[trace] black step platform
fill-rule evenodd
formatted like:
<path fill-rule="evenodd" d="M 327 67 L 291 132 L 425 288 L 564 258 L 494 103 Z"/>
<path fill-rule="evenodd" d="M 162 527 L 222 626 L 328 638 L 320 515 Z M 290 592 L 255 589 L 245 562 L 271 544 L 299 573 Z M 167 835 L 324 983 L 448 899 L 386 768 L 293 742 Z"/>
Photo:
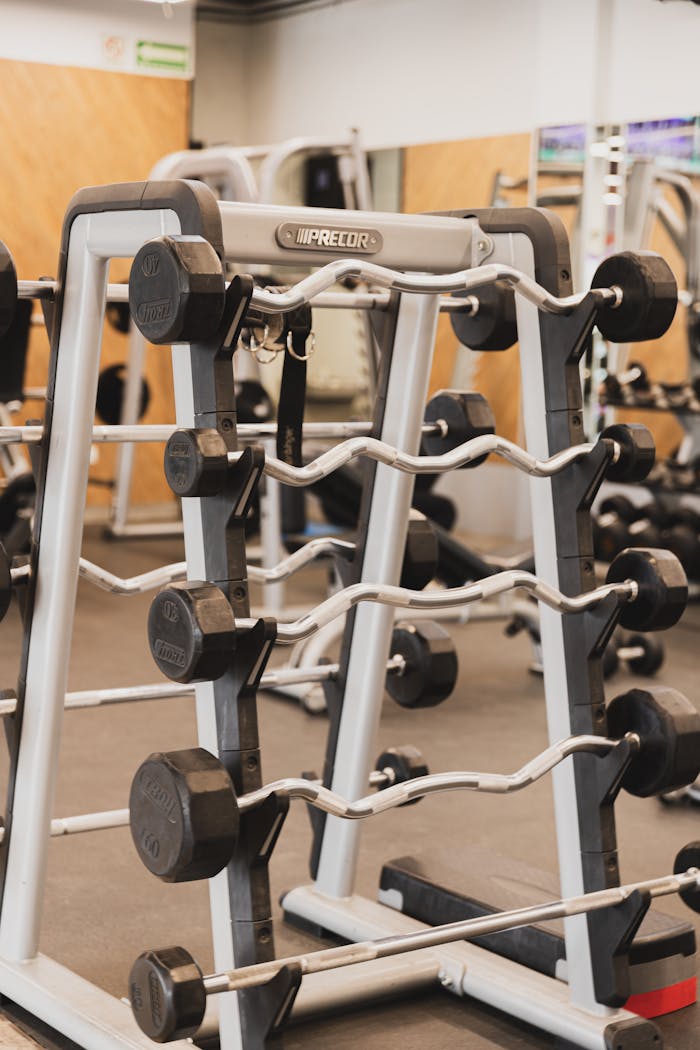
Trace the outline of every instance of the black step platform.
<path fill-rule="evenodd" d="M 382 869 L 379 894 L 380 901 L 426 924 L 439 925 L 550 901 L 561 897 L 557 876 L 484 850 L 470 849 L 467 866 L 455 851 L 438 850 L 425 859 L 406 856 L 386 863 Z M 648 911 L 630 951 L 630 980 L 633 994 L 626 1007 L 646 1017 L 658 1016 L 696 1002 L 696 943 L 694 927 L 689 923 L 655 910 Z M 566 957 L 563 922 L 559 921 L 474 938 L 473 943 L 551 977 L 566 981 Z"/>

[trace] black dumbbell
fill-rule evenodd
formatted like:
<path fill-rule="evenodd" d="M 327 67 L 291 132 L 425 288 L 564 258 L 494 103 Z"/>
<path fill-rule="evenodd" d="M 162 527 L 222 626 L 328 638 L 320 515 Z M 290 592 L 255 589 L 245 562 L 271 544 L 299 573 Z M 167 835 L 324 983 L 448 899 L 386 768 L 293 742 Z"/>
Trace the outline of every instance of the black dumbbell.
<path fill-rule="evenodd" d="M 396 703 L 405 708 L 424 708 L 436 706 L 448 698 L 454 690 L 458 674 L 458 660 L 455 645 L 447 631 L 434 621 L 420 620 L 414 622 L 402 622 L 396 625 L 392 634 L 391 655 L 403 657 L 404 667 L 401 673 L 388 675 L 386 681 L 387 692 Z"/>
<path fill-rule="evenodd" d="M 664 648 L 660 640 L 653 634 L 643 634 L 639 633 L 629 635 L 623 640 L 618 650 L 618 657 L 626 662 L 628 670 L 636 674 L 646 676 L 652 676 L 662 665 L 665 657 Z"/>
<path fill-rule="evenodd" d="M 14 318 L 18 296 L 18 288 L 16 271 L 11 253 L 4 243 L 0 242 L 0 337 L 6 334 L 10 327 Z"/>
<path fill-rule="evenodd" d="M 700 579 L 700 516 L 692 508 L 682 507 L 674 515 L 674 521 L 664 533 L 663 538 L 665 545 L 677 556 L 690 579 Z"/>
<path fill-rule="evenodd" d="M 139 767 L 132 782 L 129 803 L 131 832 L 135 847 L 144 865 L 161 880 L 170 883 L 203 880 L 214 876 L 229 864 L 237 845 L 240 823 L 240 805 L 230 775 L 218 758 L 201 747 L 176 751 L 152 754 Z M 428 768 L 420 752 L 411 746 L 386 749 L 378 758 L 375 770 L 386 775 L 386 787 L 428 775 Z"/>
<path fill-rule="evenodd" d="M 440 422 L 446 426 L 446 433 L 423 434 L 422 449 L 424 456 L 438 456 L 449 452 L 473 438 L 495 434 L 496 426 L 495 418 L 487 400 L 480 393 L 455 390 L 439 390 L 426 405 L 424 419 L 427 424 Z M 463 465 L 470 468 L 480 465 L 488 457 L 482 456 Z"/>
<path fill-rule="evenodd" d="M 99 376 L 96 400 L 96 413 L 103 422 L 109 425 L 116 425 L 121 422 L 123 401 L 124 397 L 126 364 L 120 363 L 108 367 L 102 370 Z M 142 419 L 148 408 L 150 401 L 150 390 L 147 380 L 142 377 L 140 384 L 140 391 L 138 411 L 138 420 Z"/>
<path fill-rule="evenodd" d="M 622 787 L 633 795 L 647 797 L 684 786 L 693 782 L 700 772 L 700 716 L 691 702 L 682 694 L 673 689 L 664 687 L 650 687 L 646 689 L 633 689 L 613 699 L 607 709 L 608 734 L 614 738 L 620 738 L 629 732 L 637 733 L 640 738 L 640 749 L 632 756 L 621 781 Z"/>
<path fill-rule="evenodd" d="M 255 380 L 245 380 L 235 383 L 236 409 L 237 421 L 242 424 L 254 424 L 269 421 L 274 417 L 274 407 L 271 399 L 262 384 Z"/>
<path fill-rule="evenodd" d="M 0 536 L 5 536 L 14 528 L 19 518 L 23 517 L 27 518 L 32 516 L 36 498 L 36 482 L 30 470 L 11 477 L 0 493 Z"/>
<path fill-rule="evenodd" d="M 431 522 L 422 513 L 412 510 L 410 515 L 400 581 L 400 586 L 415 590 L 422 590 L 435 576 L 439 555 L 437 534 Z"/>
<path fill-rule="evenodd" d="M 605 339 L 618 343 L 634 342 L 658 339 L 669 329 L 676 312 L 678 301 L 678 288 L 673 272 L 661 256 L 651 251 L 626 251 L 606 258 L 598 267 L 592 281 L 592 289 L 618 287 L 622 293 L 622 300 L 619 304 L 607 303 L 597 311 L 596 325 Z"/>
<path fill-rule="evenodd" d="M 674 862 L 674 874 L 680 874 L 692 868 L 700 869 L 700 841 L 693 841 L 680 850 Z M 700 886 L 686 888 L 680 891 L 681 898 L 687 906 L 696 912 L 700 912 Z"/>
<path fill-rule="evenodd" d="M 605 678 L 611 677 L 618 669 L 620 660 L 624 661 L 628 670 L 635 674 L 647 677 L 654 675 L 663 664 L 665 656 L 663 645 L 654 633 L 644 634 L 638 633 L 623 637 L 615 633 L 606 647 L 603 657 L 603 673 Z"/>
<path fill-rule="evenodd" d="M 606 578 L 606 583 L 620 583 L 630 579 L 637 584 L 637 596 L 620 604 L 618 618 L 621 626 L 631 631 L 640 632 L 664 630 L 676 624 L 684 612 L 688 596 L 687 578 L 679 561 L 670 551 L 654 548 L 631 548 L 621 552 L 610 565 Z"/>
<path fill-rule="evenodd" d="M 610 561 L 626 547 L 657 547 L 661 545 L 661 532 L 654 519 L 655 505 L 650 503 L 639 506 L 621 495 L 616 495 L 601 501 L 600 512 L 593 520 L 594 547 L 597 557 L 604 561 Z"/>
<path fill-rule="evenodd" d="M 661 389 L 657 384 L 651 384 L 645 366 L 637 362 L 631 362 L 623 373 L 616 374 L 610 373 L 606 376 L 603 382 L 603 394 L 607 401 L 632 406 L 643 406 L 652 405 L 664 395 Z"/>
<path fill-rule="evenodd" d="M 212 337 L 221 323 L 225 301 L 225 281 L 221 260 L 210 243 L 201 236 L 161 236 L 144 244 L 134 258 L 129 279 L 129 306 L 134 322 L 144 337 L 156 344 L 203 341 Z"/>
<path fill-rule="evenodd" d="M 106 304 L 105 313 L 106 319 L 113 329 L 122 334 L 128 334 L 130 329 L 131 315 L 129 303 L 120 301 L 110 301 Z"/>
<path fill-rule="evenodd" d="M 0 622 L 4 618 L 8 611 L 11 603 L 12 595 L 12 586 L 11 567 L 10 560 L 5 550 L 4 546 L 0 542 Z"/>
<path fill-rule="evenodd" d="M 450 317 L 454 333 L 463 345 L 475 351 L 502 351 L 511 347 L 517 340 L 517 325 L 515 305 L 515 295 L 513 289 L 507 282 L 499 280 L 483 286 L 472 293 L 462 291 L 453 293 L 453 298 L 463 298 L 468 296 L 478 301 L 478 306 L 475 312 L 451 312 Z"/>

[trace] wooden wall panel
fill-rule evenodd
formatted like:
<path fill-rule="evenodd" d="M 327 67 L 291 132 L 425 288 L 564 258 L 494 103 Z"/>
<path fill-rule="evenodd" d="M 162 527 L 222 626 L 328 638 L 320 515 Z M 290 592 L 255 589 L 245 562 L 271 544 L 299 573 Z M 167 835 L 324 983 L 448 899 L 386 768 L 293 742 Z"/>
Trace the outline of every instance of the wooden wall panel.
<path fill-rule="evenodd" d="M 145 179 L 157 159 L 167 152 L 186 147 L 188 141 L 190 86 L 188 81 L 0 60 L 0 236 L 13 253 L 21 280 L 55 274 L 63 215 L 74 192 L 83 186 Z M 165 422 L 174 419 L 169 350 L 161 348 L 148 352 L 147 375 L 152 391 L 151 405 L 144 422 Z M 158 503 L 172 498 L 163 478 L 161 446 L 137 448 L 133 497 L 139 503 Z M 33 387 L 46 384 L 48 343 L 43 329 L 34 328 L 31 339 L 27 383 Z M 102 357 L 104 366 L 127 359 L 127 338 L 106 326 Z M 98 461 L 91 470 L 92 477 L 111 478 L 113 470 L 114 449 L 100 448 Z M 108 503 L 109 490 L 90 486 L 89 503 Z M 126 279 L 129 267 L 127 261 L 114 261 L 112 279 Z M 36 412 L 32 403 L 23 414 Z"/>
<path fill-rule="evenodd" d="M 688 345 L 686 330 L 687 308 L 680 303 L 673 323 L 667 334 L 659 340 L 631 345 L 627 362 L 641 362 L 652 380 L 676 383 L 685 380 L 689 374 Z M 619 410 L 619 421 L 644 423 L 653 432 L 659 457 L 666 457 L 678 446 L 684 435 L 683 429 L 671 413 L 645 412 L 638 410 Z M 654 224 L 650 247 L 661 254 L 669 264 L 675 275 L 679 288 L 684 288 L 686 279 L 685 264 L 681 255 L 659 221 Z M 677 200 L 672 191 L 667 190 L 666 194 L 671 205 L 677 209 Z M 700 180 L 696 180 L 696 190 L 700 190 Z"/>
<path fill-rule="evenodd" d="M 494 178 L 498 170 L 518 178 L 528 173 L 531 136 L 527 134 L 515 135 L 406 147 L 404 159 L 403 210 L 407 212 L 422 212 L 468 207 L 484 207 L 490 204 Z M 498 421 L 498 433 L 517 441 L 520 415 L 520 372 L 517 346 L 503 353 L 481 354 L 477 361 L 474 387 L 489 400 Z M 457 353 L 469 353 L 455 339 L 448 317 L 442 316 L 439 321 L 435 360 L 431 377 L 431 391 L 450 386 Z M 526 190 L 510 193 L 514 207 L 526 204 Z"/>

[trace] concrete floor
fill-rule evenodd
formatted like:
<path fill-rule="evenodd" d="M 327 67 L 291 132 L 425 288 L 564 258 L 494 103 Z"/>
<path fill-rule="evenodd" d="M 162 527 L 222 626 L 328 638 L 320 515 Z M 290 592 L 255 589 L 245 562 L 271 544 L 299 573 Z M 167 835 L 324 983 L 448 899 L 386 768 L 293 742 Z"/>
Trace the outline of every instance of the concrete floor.
<path fill-rule="evenodd" d="M 206 971 L 212 966 L 206 884 L 165 886 L 148 874 L 137 861 L 127 828 L 52 841 L 41 950 L 118 996 L 125 995 L 129 965 L 143 949 L 173 944 L 186 945 Z M 386 698 L 378 746 L 409 743 L 420 747 L 433 770 L 472 769 L 512 771 L 546 745 L 542 681 L 527 673 L 530 646 L 525 638 L 505 639 L 498 623 L 474 623 L 454 630 L 460 656 L 460 680 L 455 694 L 437 710 L 406 711 Z M 455 793 L 364 821 L 358 891 L 374 898 L 382 861 L 450 840 L 468 868 L 470 847 L 481 846 L 556 871 L 550 784 L 548 778 L 511 798 Z M 193 701 L 178 699 L 67 713 L 65 717 L 61 767 L 54 812 L 58 816 L 126 806 L 131 775 L 149 752 L 191 746 L 195 741 Z M 565 1045 L 474 1003 L 436 992 L 290 1028 L 284 1043 L 288 1050 L 362 1047 L 403 1050 L 561 1047 Z M 81 582 L 72 658 L 70 689 L 139 684 L 159 680 L 148 650 L 145 627 L 149 596 L 116 597 Z M 699 835 L 700 809 L 666 809 L 655 801 L 622 796 L 616 808 L 623 880 L 630 881 L 669 873 L 677 849 Z M 322 766 L 326 719 L 305 714 L 295 703 L 263 694 L 259 703 L 265 781 Z M 135 574 L 183 556 L 178 541 L 105 543 L 94 530 L 86 536 L 84 555 L 123 575 Z M 309 827 L 304 807 L 294 802 L 271 862 L 274 899 L 291 886 L 308 881 Z M 700 610 L 691 608 L 680 625 L 666 636 L 669 659 L 657 678 L 697 700 L 697 650 Z M 662 1021 L 667 1049 L 684 1050 L 700 1045 L 700 1010 L 695 1006 Z M 1 687 L 14 685 L 20 627 L 14 608 L 0 630 Z M 318 942 L 278 921 L 275 930 L 277 954 L 312 949 Z M 323 594 L 323 573 L 312 570 L 291 599 L 317 602 Z M 663 910 L 697 920 L 677 898 L 666 898 Z M 633 680 L 621 672 L 608 686 L 609 698 L 628 687 Z"/>

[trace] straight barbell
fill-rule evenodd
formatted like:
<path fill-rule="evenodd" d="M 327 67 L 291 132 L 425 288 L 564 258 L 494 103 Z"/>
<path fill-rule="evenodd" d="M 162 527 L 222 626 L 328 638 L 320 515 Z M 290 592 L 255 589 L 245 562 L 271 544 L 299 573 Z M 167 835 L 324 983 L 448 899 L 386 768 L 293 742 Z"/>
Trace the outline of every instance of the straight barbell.
<path fill-rule="evenodd" d="M 691 909 L 700 912 L 700 842 L 691 842 L 677 855 L 673 874 L 537 905 L 433 927 L 407 934 L 348 944 L 255 964 L 220 973 L 205 976 L 193 957 L 182 946 L 144 952 L 133 965 L 129 979 L 129 996 L 132 1010 L 139 1027 L 150 1038 L 160 1043 L 194 1036 L 203 1021 L 207 996 L 261 986 L 289 968 L 306 975 L 464 940 L 469 940 L 506 930 L 622 906 L 634 895 L 651 899 L 678 893 Z"/>

